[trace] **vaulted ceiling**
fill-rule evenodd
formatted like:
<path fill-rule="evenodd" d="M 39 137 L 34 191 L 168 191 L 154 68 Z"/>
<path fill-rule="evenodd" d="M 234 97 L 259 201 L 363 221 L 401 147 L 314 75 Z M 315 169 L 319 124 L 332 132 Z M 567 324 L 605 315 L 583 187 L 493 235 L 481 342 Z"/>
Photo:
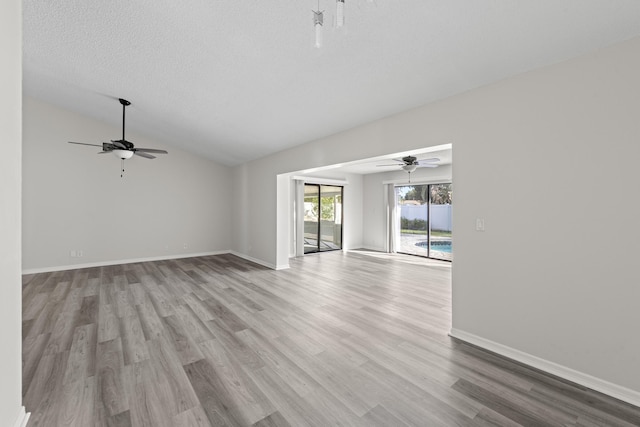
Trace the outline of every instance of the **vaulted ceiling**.
<path fill-rule="evenodd" d="M 24 34 L 24 90 L 26 94 L 119 126 L 121 107 L 115 98 L 122 97 L 133 102 L 127 113 L 127 128 L 228 165 L 235 165 L 539 67 L 640 35 L 640 2 L 636 0 L 346 0 L 344 28 L 335 28 L 335 0 L 320 0 L 320 8 L 326 11 L 323 48 L 315 49 L 312 10 L 317 8 L 317 0 L 222 1 L 114 0 L 100 2 L 72 0 L 25 0 L 23 4 Z"/>

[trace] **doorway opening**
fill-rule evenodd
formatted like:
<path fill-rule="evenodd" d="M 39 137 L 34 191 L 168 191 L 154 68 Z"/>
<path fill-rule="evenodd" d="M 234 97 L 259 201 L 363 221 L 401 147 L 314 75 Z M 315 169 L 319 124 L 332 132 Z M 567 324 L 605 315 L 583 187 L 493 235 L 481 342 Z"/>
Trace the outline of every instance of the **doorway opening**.
<path fill-rule="evenodd" d="M 437 184 L 409 185 L 396 186 L 395 191 L 397 211 L 399 218 L 399 224 L 396 228 L 398 247 L 397 252 L 437 259 L 451 261 L 452 257 L 452 183 L 439 183 Z"/>
<path fill-rule="evenodd" d="M 311 253 L 336 250 L 342 249 L 343 219 L 343 214 L 342 210 L 343 202 L 343 187 L 330 185 L 310 184 L 305 183 L 304 188 L 304 254 Z"/>

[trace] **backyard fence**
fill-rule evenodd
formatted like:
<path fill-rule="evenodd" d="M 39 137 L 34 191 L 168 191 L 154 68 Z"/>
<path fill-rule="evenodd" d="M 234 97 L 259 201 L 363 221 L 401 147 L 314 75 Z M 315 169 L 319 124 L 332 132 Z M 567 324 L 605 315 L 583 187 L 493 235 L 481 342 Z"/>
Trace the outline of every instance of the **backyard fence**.
<path fill-rule="evenodd" d="M 442 205 L 437 205 L 433 204 L 430 208 L 431 214 L 431 229 L 433 230 L 452 231 L 452 205 L 448 204 Z M 405 218 L 409 220 L 413 220 L 417 219 L 422 220 L 428 220 L 427 216 L 428 214 L 427 205 L 401 205 L 400 208 L 401 214 L 401 218 Z"/>

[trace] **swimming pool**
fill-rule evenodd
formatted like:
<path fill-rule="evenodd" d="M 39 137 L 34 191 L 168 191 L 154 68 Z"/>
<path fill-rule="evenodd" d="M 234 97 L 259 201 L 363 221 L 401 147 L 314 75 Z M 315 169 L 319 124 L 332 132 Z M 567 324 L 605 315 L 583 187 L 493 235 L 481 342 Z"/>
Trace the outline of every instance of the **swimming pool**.
<path fill-rule="evenodd" d="M 450 253 L 452 252 L 452 245 L 451 241 L 431 241 L 431 250 L 436 251 Z M 416 247 L 417 246 L 424 248 L 428 248 L 428 241 L 421 241 L 416 243 Z"/>

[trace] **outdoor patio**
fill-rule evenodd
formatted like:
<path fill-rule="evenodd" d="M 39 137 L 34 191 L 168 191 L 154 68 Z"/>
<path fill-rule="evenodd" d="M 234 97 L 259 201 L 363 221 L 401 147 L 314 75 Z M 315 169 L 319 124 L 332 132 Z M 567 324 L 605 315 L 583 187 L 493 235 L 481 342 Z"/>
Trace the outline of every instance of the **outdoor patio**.
<path fill-rule="evenodd" d="M 399 246 L 397 251 L 400 252 L 415 255 L 424 256 L 428 256 L 428 249 L 426 245 L 427 239 L 427 235 L 408 234 L 402 233 L 400 237 Z M 430 257 L 445 260 L 452 260 L 452 252 L 438 251 L 432 247 Z M 432 242 L 452 241 L 450 237 L 431 237 Z M 424 242 L 425 246 L 419 246 L 419 242 Z"/>

